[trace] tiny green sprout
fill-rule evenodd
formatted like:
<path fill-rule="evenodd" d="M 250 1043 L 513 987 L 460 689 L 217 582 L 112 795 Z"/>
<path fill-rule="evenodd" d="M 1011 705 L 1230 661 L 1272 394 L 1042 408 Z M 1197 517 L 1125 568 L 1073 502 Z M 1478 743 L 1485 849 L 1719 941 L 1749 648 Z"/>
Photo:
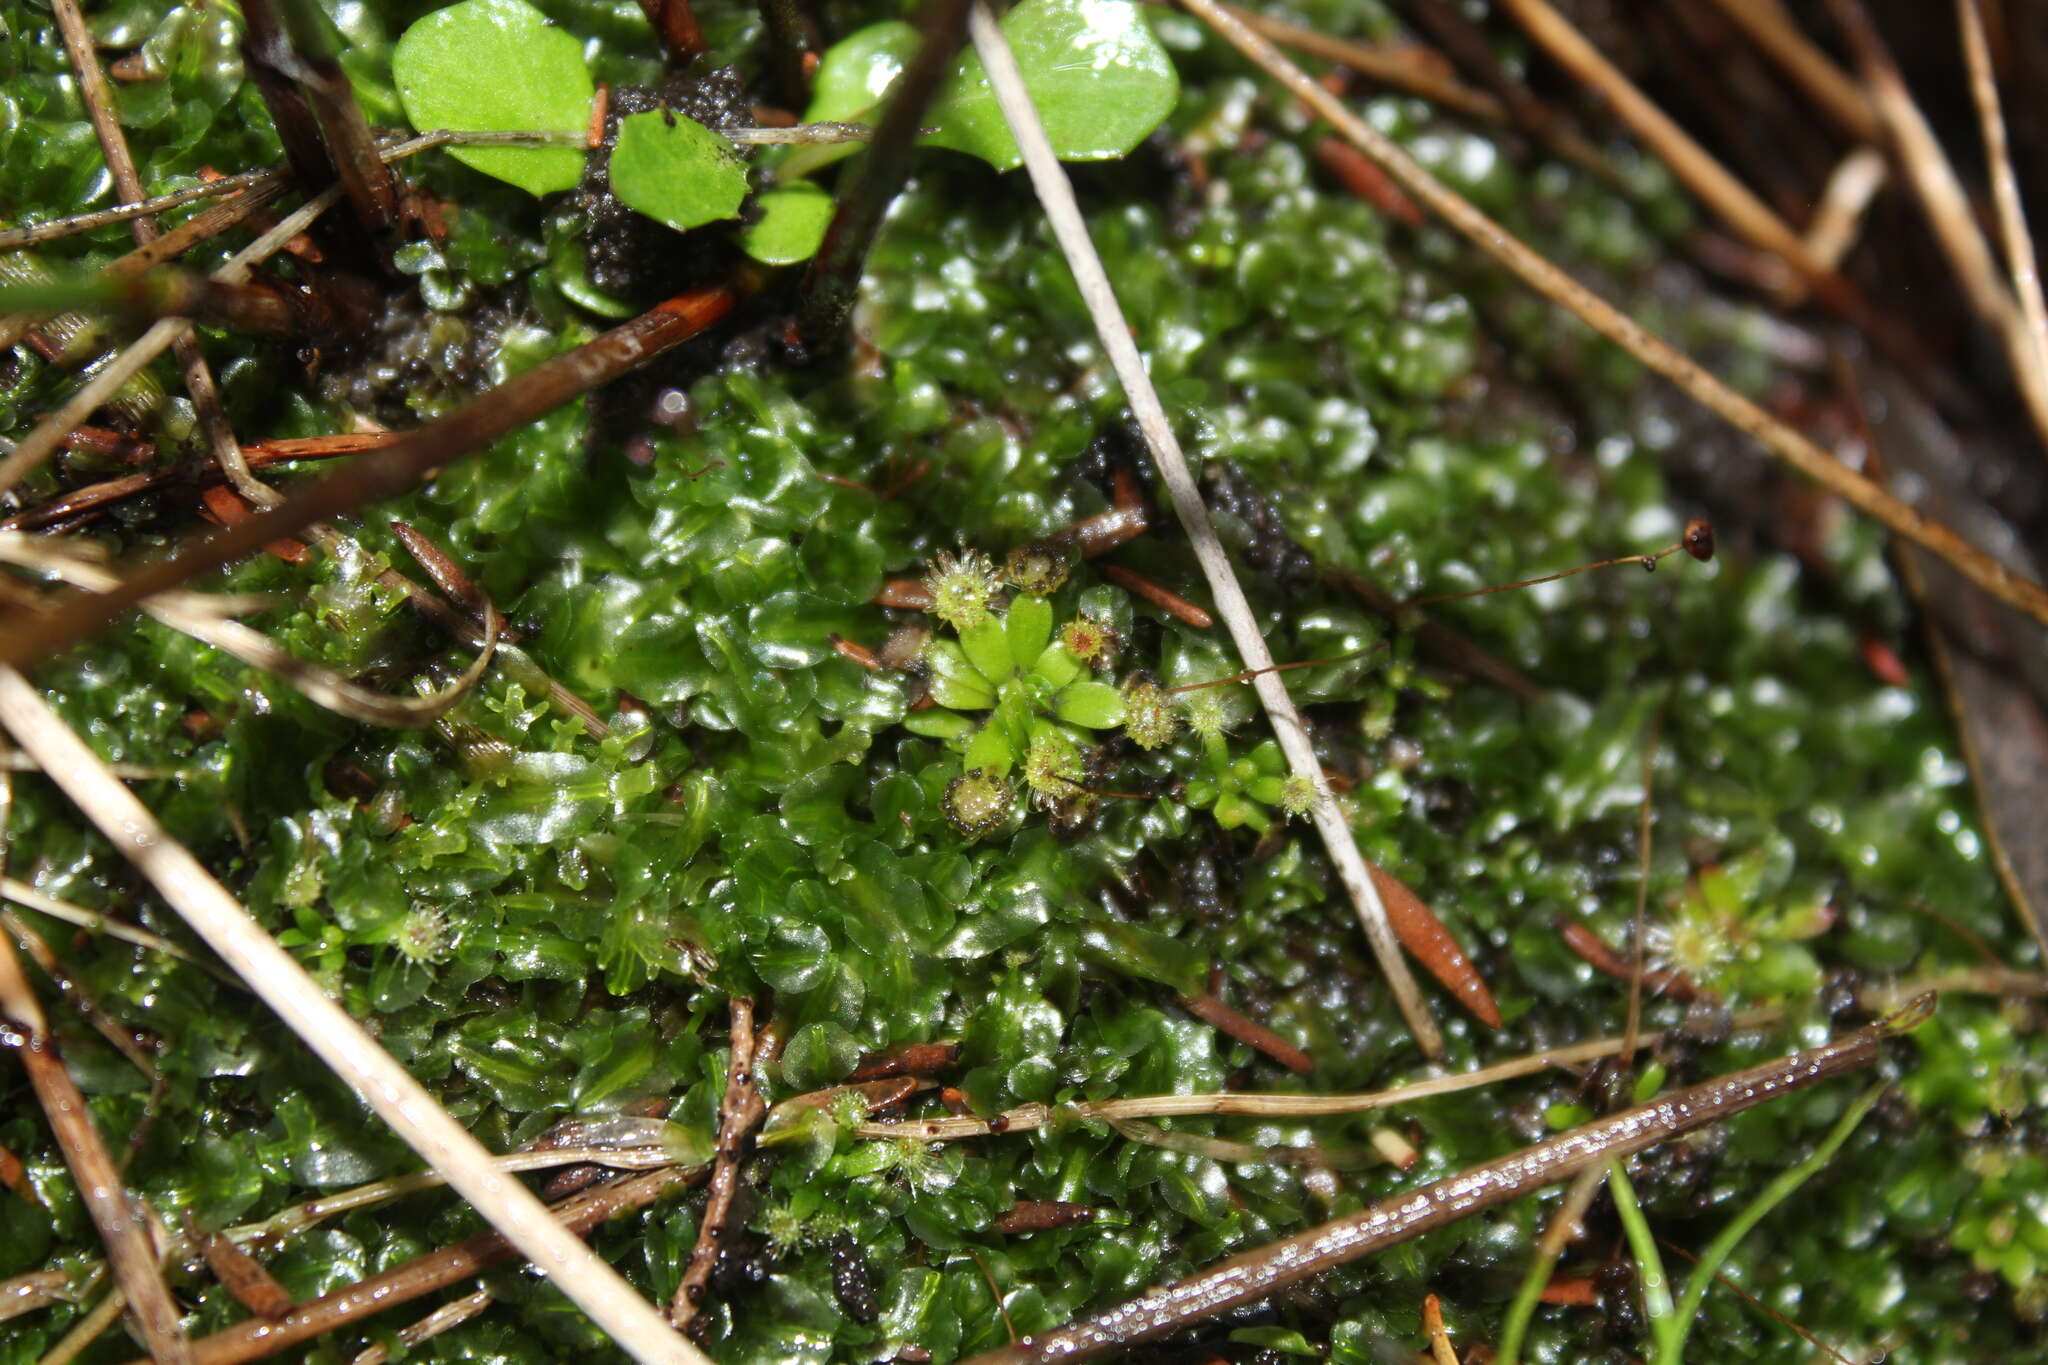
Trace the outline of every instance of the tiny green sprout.
<path fill-rule="evenodd" d="M 1147 750 L 1159 749 L 1171 742 L 1178 728 L 1178 718 L 1167 695 L 1155 680 L 1143 673 L 1133 673 L 1125 680 L 1122 690 L 1125 713 L 1125 733 L 1132 742 Z"/>
<path fill-rule="evenodd" d="M 1002 575 L 1011 587 L 1036 597 L 1048 597 L 1065 584 L 1071 572 L 1073 561 L 1072 553 L 1039 542 L 1016 547 L 1007 555 Z"/>
<path fill-rule="evenodd" d="M 1312 779 L 1300 774 L 1291 774 L 1282 782 L 1279 805 L 1288 818 L 1305 818 L 1312 809 L 1315 799 L 1315 787 Z"/>
<path fill-rule="evenodd" d="M 938 1146 L 911 1139 L 888 1139 L 886 1169 L 901 1180 L 913 1192 L 924 1193 L 945 1189 L 952 1184 L 952 1174 L 943 1163 Z"/>
<path fill-rule="evenodd" d="M 457 937 L 445 913 L 437 907 L 416 903 L 402 918 L 393 937 L 393 943 L 402 956 L 416 964 L 433 964 L 445 960 L 452 951 Z"/>
<path fill-rule="evenodd" d="M 1075 658 L 1098 668 L 1106 667 L 1116 652 L 1117 640 L 1115 631 L 1108 623 L 1083 613 L 1070 620 L 1060 631 L 1061 641 Z"/>
<path fill-rule="evenodd" d="M 924 582 L 932 598 L 931 611 L 957 631 L 966 631 L 991 619 L 991 603 L 1001 588 L 1001 581 L 988 557 L 970 547 L 958 553 L 940 552 Z"/>
<path fill-rule="evenodd" d="M 978 839 L 999 829 L 1010 816 L 1013 805 L 1013 792 L 1010 782 L 978 766 L 949 781 L 942 803 L 947 820 L 963 838 Z"/>

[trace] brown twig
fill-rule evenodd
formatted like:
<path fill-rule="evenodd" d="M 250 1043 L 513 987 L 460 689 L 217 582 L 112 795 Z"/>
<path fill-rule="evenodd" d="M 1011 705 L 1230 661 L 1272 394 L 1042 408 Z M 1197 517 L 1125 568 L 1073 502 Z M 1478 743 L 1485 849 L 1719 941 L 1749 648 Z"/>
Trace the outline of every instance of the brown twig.
<path fill-rule="evenodd" d="M 1615 113 L 1671 170 L 1678 179 L 1747 242 L 1784 259 L 1821 300 L 1866 330 L 1872 322 L 1869 308 L 1846 280 L 1812 257 L 1803 238 L 1625 76 L 1547 0 L 1501 0 L 1505 7 L 1538 44 L 1576 77 L 1598 91 Z"/>
<path fill-rule="evenodd" d="M 1103 576 L 1159 610 L 1196 629 L 1211 629 L 1214 623 L 1210 613 L 1174 593 L 1146 575 L 1117 564 L 1105 563 L 1099 567 Z"/>
<path fill-rule="evenodd" d="M 730 1026 L 728 1067 L 708 1196 L 693 1248 L 668 1309 L 670 1321 L 679 1331 L 691 1331 L 728 1232 L 733 1200 L 738 1188 L 740 1167 L 767 1109 L 758 1088 L 756 1046 L 752 1000 L 741 995 L 729 998 Z"/>
<path fill-rule="evenodd" d="M 1442 1315 L 1439 1296 L 1433 1292 L 1425 1296 L 1422 1313 L 1422 1325 L 1431 1350 L 1434 1365 L 1459 1365 L 1457 1353 L 1450 1341 Z"/>
<path fill-rule="evenodd" d="M 1267 1026 L 1226 1005 L 1214 995 L 1206 993 L 1180 995 L 1181 1003 L 1189 1012 L 1228 1036 L 1261 1052 L 1297 1074 L 1308 1075 L 1314 1071 L 1314 1062 L 1303 1050 L 1281 1037 Z"/>
<path fill-rule="evenodd" d="M 1777 0 L 1713 0 L 1719 7 L 1756 45 L 1764 55 L 1780 67 L 1838 127 L 1861 143 L 1882 146 L 1887 140 L 1884 122 L 1861 87 L 1799 29 Z"/>
<path fill-rule="evenodd" d="M 299 78 L 361 229 L 378 242 L 395 230 L 398 222 L 398 197 L 390 171 L 381 159 L 349 80 L 340 65 L 326 16 L 308 0 L 279 0 Z M 268 5 L 271 0 L 243 0 L 244 12 Z"/>
<path fill-rule="evenodd" d="M 687 67 L 707 49 L 690 0 L 639 0 L 640 7 L 654 30 L 661 38 L 673 63 L 679 68 Z"/>
<path fill-rule="evenodd" d="M 76 975 L 67 969 L 43 937 L 29 924 L 11 910 L 0 909 L 0 925 L 56 986 L 71 1008 L 137 1069 L 142 1076 L 153 1081 L 158 1074 L 154 1059 L 139 1043 L 135 1034 L 122 1026 L 105 1012 L 94 995 Z M 0 774 L 0 782 L 11 782 L 11 774 Z"/>
<path fill-rule="evenodd" d="M 1973 98 L 1979 113 L 1992 190 L 2013 289 L 2020 306 L 2022 325 L 2011 328 L 2006 336 L 2009 359 L 2016 372 L 2030 369 L 2037 377 L 2032 385 L 2021 377 L 2022 392 L 2048 391 L 2048 304 L 2044 304 L 2042 283 L 2013 165 L 1979 0 L 1957 0 L 1958 18 Z M 2037 428 L 2048 454 L 2048 422 L 2037 413 Z"/>
<path fill-rule="evenodd" d="M 158 322 L 99 371 L 52 414 L 45 417 L 0 462 L 0 494 L 12 490 L 19 481 L 43 462 L 65 438 L 123 385 L 190 329 L 182 320 L 168 319 Z M 255 264 L 269 257 L 332 204 L 339 190 L 331 190 L 302 206 L 233 257 L 210 277 L 216 281 L 232 283 L 245 281 Z"/>
<path fill-rule="evenodd" d="M 564 355 L 549 360 L 474 399 L 444 419 L 407 434 L 308 487 L 239 526 L 224 527 L 133 573 L 112 590 L 75 597 L 62 610 L 26 619 L 17 614 L 0 623 L 0 662 L 29 659 L 86 637 L 135 603 L 310 525 L 406 490 L 432 469 L 464 455 L 685 342 L 725 316 L 738 300 L 733 288 L 721 286 L 677 296 Z"/>
<path fill-rule="evenodd" d="M 815 350 L 837 339 L 852 305 L 869 249 L 887 211 L 908 178 L 925 112 L 965 39 L 969 0 L 928 0 L 920 18 L 921 44 L 895 83 L 868 150 L 840 197 L 833 217 L 805 278 L 797 334 L 804 345 Z"/>
<path fill-rule="evenodd" d="M 298 1306 L 277 1321 L 257 1320 L 237 1325 L 192 1343 L 194 1365 L 233 1365 L 270 1356 L 374 1314 L 418 1298 L 519 1258 L 518 1251 L 499 1233 L 487 1232 L 422 1256 Z M 643 1207 L 702 1178 L 699 1170 L 670 1167 L 647 1172 L 588 1190 L 548 1208 L 555 1225 L 578 1237 L 587 1237 L 598 1225 L 619 1214 Z M 151 1365 L 145 1359 L 129 1365 Z"/>
<path fill-rule="evenodd" d="M 1502 125 L 1512 119 L 1504 102 L 1488 93 L 1463 84 L 1446 72 L 1440 62 L 1420 60 L 1424 52 L 1412 45 L 1368 45 L 1326 35 L 1233 5 L 1227 8 L 1236 17 L 1269 41 L 1345 67 L 1375 82 L 1411 94 L 1451 110 Z"/>
<path fill-rule="evenodd" d="M 816 49 L 818 37 L 814 26 L 796 0 L 759 0 L 759 8 L 769 47 L 770 62 L 781 98 L 792 110 L 802 110 L 809 102 L 811 74 L 817 63 Z"/>
<path fill-rule="evenodd" d="M 92 1123 L 86 1101 L 71 1078 L 12 945 L 0 937 L 0 1011 L 22 1040 L 17 1052 L 73 1174 L 76 1188 L 100 1235 L 116 1279 L 128 1301 L 139 1333 L 155 1359 L 168 1365 L 190 1365 L 195 1359 L 185 1338 L 178 1311 L 163 1280 L 149 1234 L 147 1217 L 132 1198 Z"/>
<path fill-rule="evenodd" d="M 1704 406 L 1798 471 L 1897 533 L 1939 556 L 1987 593 L 2048 625 L 2048 592 L 1843 465 L 1808 438 L 1779 421 L 1559 269 L 1430 174 L 1389 139 L 1363 121 L 1264 40 L 1234 19 L 1213 0 L 1178 0 L 1184 7 L 1209 23 L 1248 58 L 1277 79 L 1393 175 L 1408 192 L 1537 291 L 1565 307 L 1654 372 L 1666 377 Z"/>
<path fill-rule="evenodd" d="M 482 1145 L 443 1108 L 428 1091 L 324 992 L 300 964 L 251 918 L 246 910 L 150 813 L 16 670 L 0 668 L 0 722 L 114 847 L 329 1068 L 456 1190 L 629 1352 L 650 1365 L 706 1365 L 701 1353 L 670 1330 L 661 1316 L 609 1266 L 545 1216 L 544 1207 L 525 1187 L 504 1177 Z"/>
<path fill-rule="evenodd" d="M 1188 1279 L 1061 1328 L 973 1358 L 967 1365 L 1034 1365 L 1090 1359 L 1211 1318 L 1234 1307 L 1266 1297 L 1288 1285 L 1420 1235 L 1574 1175 L 1585 1168 L 1624 1157 L 1772 1099 L 1872 1063 L 1884 1040 L 1917 1025 L 1932 1013 L 1932 997 L 1923 997 L 1910 1011 L 1809 1050 L 1720 1077 L 1576 1129 L 1420 1189 L 1397 1195 L 1362 1211 L 1228 1259 Z"/>
<path fill-rule="evenodd" d="M 52 0 L 52 9 L 80 84 L 80 90 L 109 170 L 121 198 L 133 203 L 145 197 L 119 118 L 106 88 L 97 53 L 75 0 Z M 195 334 L 189 327 L 180 328 L 171 341 L 196 413 L 217 461 L 238 488 L 268 491 L 250 475 L 224 409 L 218 387 Z M 146 247 L 161 234 L 153 218 L 144 215 L 131 220 L 130 227 L 138 246 Z"/>

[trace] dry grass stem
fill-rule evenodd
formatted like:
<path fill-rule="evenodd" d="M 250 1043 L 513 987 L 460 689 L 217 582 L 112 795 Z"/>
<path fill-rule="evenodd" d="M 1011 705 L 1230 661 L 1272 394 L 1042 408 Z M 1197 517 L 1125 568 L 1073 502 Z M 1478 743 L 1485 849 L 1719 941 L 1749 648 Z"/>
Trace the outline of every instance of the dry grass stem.
<path fill-rule="evenodd" d="M 527 1258 L 637 1360 L 675 1365 L 707 1365 L 702 1355 L 671 1330 L 653 1307 L 556 1220 L 525 1187 L 495 1168 L 490 1155 L 410 1074 L 377 1045 L 247 913 L 183 846 L 173 840 L 15 669 L 0 670 L 0 720 L 52 779 L 231 968 L 241 975 L 320 1058 Z"/>
<path fill-rule="evenodd" d="M 1985 323 L 2003 336 L 2018 322 L 2016 305 L 2007 291 L 1988 242 L 1980 228 L 1963 185 L 1860 0 L 1829 0 L 1829 6 L 1857 58 L 1889 134 L 1889 145 L 1899 159 L 1934 234 L 1951 263 L 1971 307 Z"/>
<path fill-rule="evenodd" d="M 7 493 L 54 452 L 65 438 L 123 385 L 190 329 L 181 319 L 165 319 L 156 323 L 24 437 L 0 464 L 0 495 Z M 217 282 L 244 284 L 254 266 L 274 254 L 337 200 L 341 190 L 333 187 L 287 216 L 209 277 Z"/>
<path fill-rule="evenodd" d="M 1849 287 L 1825 265 L 1812 257 L 1803 238 L 1626 77 L 1547 0 L 1501 0 L 1504 7 L 1555 60 L 1605 99 L 1620 119 L 1672 170 L 1673 174 L 1747 242 L 1782 258 L 1818 294 L 1847 305 Z"/>
<path fill-rule="evenodd" d="M 490 1290 L 480 1289 L 464 1297 L 445 1304 L 419 1320 L 402 1329 L 396 1334 L 398 1342 L 409 1351 L 439 1335 L 473 1319 L 487 1309 L 494 1300 Z M 390 1358 L 389 1350 L 384 1345 L 372 1345 L 355 1356 L 350 1365 L 384 1365 Z"/>
<path fill-rule="evenodd" d="M 1873 146 L 1861 145 L 1849 152 L 1837 165 L 1828 182 L 1803 238 L 1809 253 L 1818 262 L 1834 270 L 1857 240 L 1867 208 L 1887 179 L 1887 164 L 1883 153 Z"/>
<path fill-rule="evenodd" d="M 146 930 L 114 919 L 102 913 L 49 896 L 31 885 L 9 878 L 0 878 L 0 897 L 37 912 L 94 932 L 104 933 L 137 946 L 163 953 L 195 965 L 207 966 L 175 942 Z"/>
<path fill-rule="evenodd" d="M 129 1192 L 92 1123 L 89 1110 L 59 1054 L 47 1021 L 12 945 L 0 937 L 0 1011 L 24 1041 L 16 1050 L 71 1170 L 80 1197 L 99 1232 L 116 1281 L 130 1304 L 136 1328 L 155 1359 L 165 1365 L 190 1365 L 192 1358 L 178 1311 L 163 1280 L 145 1214 Z"/>
<path fill-rule="evenodd" d="M 37 1360 L 36 1365 L 66 1365 L 80 1355 L 118 1319 L 126 1304 L 126 1297 L 118 1286 L 114 1287 L 50 1349 Z"/>
<path fill-rule="evenodd" d="M 230 618 L 229 611 L 238 604 L 200 593 L 176 590 L 145 600 L 144 609 L 158 621 L 286 681 L 318 705 L 365 724 L 415 728 L 425 726 L 458 703 L 480 680 L 492 662 L 502 622 L 494 607 L 484 601 L 482 638 L 473 661 L 454 682 L 425 696 L 395 697 L 364 688 L 319 665 L 298 658 L 265 634 Z M 44 571 L 73 586 L 93 591 L 107 591 L 120 581 L 112 572 L 75 554 L 62 552 L 46 542 L 14 532 L 0 532 L 0 561 Z"/>
<path fill-rule="evenodd" d="M 1470 1071 L 1427 1079 L 1380 1091 L 1330 1095 L 1232 1092 L 1159 1096 L 1077 1102 L 1055 1106 L 1029 1103 L 989 1119 L 974 1116 L 858 1124 L 853 1131 L 862 1138 L 904 1138 L 928 1141 L 951 1140 L 1030 1130 L 1055 1122 L 1088 1121 L 1116 1122 L 1142 1118 L 1232 1115 L 1269 1118 L 1309 1118 L 1357 1114 L 1488 1086 L 1551 1069 L 1582 1064 L 1622 1052 L 1626 1039 L 1618 1036 L 1547 1049 Z M 1729 1021 L 1736 1032 L 1777 1023 L 1783 1011 L 1765 1008 L 1738 1013 Z M 1654 1045 L 1666 1035 L 1658 1032 L 1641 1035 L 1640 1045 Z"/>
<path fill-rule="evenodd" d="M 1271 42 L 1345 67 L 1368 79 L 1454 111 L 1497 124 L 1510 123 L 1511 114 L 1504 102 L 1489 92 L 1463 84 L 1434 61 L 1421 60 L 1425 51 L 1409 45 L 1371 45 L 1338 38 L 1232 5 L 1230 12 Z"/>
<path fill-rule="evenodd" d="M 1839 462 L 1805 436 L 1776 419 L 1559 269 L 1435 178 L 1386 137 L 1365 123 L 1269 44 L 1233 18 L 1213 0 L 1180 0 L 1182 6 L 1210 23 L 1243 54 L 1282 83 L 1388 171 L 1406 190 L 1540 293 L 1567 308 L 1593 328 L 1792 467 L 1900 535 L 1932 552 L 1988 594 L 2048 625 L 2048 592 Z"/>
<path fill-rule="evenodd" d="M 2006 124 L 2001 107 L 1979 0 L 1957 0 L 1959 25 L 1972 93 L 1982 127 L 1993 195 L 2014 294 L 2018 299 L 2024 325 L 2007 333 L 2010 359 L 2017 372 L 2030 368 L 2038 378 L 2028 391 L 2048 390 L 2048 304 L 2044 304 L 2042 283 L 2012 161 Z M 2042 426 L 2044 453 L 2048 453 L 2048 426 Z"/>
<path fill-rule="evenodd" d="M 1196 486 L 1090 237 L 1069 181 L 1050 146 L 1008 44 L 985 5 L 977 1 L 969 15 L 969 27 L 999 105 L 1024 157 L 1025 165 L 1174 506 L 1210 588 L 1217 608 L 1248 670 L 1271 670 L 1274 661 Z M 1348 824 L 1329 790 L 1312 743 L 1286 686 L 1276 672 L 1262 671 L 1252 681 L 1293 772 L 1313 784 L 1312 818 L 1409 1028 L 1425 1056 L 1441 1054 L 1441 1036 L 1407 964 Z"/>
<path fill-rule="evenodd" d="M 1805 35 L 1777 0 L 1714 0 L 1721 10 L 1843 131 L 1859 142 L 1882 146 L 1887 140 L 1886 126 L 1862 87 Z"/>
<path fill-rule="evenodd" d="M 0 925 L 58 989 L 68 1005 L 147 1079 L 154 1081 L 158 1075 L 154 1059 L 138 1041 L 136 1035 L 111 1018 L 100 1006 L 96 997 L 77 975 L 67 969 L 46 941 L 33 927 L 11 910 L 0 909 Z"/>

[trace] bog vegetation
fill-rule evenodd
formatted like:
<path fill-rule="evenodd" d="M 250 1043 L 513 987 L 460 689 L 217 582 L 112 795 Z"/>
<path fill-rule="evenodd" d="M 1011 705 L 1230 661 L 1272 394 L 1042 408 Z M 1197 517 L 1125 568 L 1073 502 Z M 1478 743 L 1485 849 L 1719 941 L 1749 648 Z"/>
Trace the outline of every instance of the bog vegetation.
<path fill-rule="evenodd" d="M 612 1337 L 504 1245 L 459 1261 L 489 1231 L 171 908 L 176 896 L 27 755 L 13 668 L 374 1040 L 717 1362 L 946 1362 L 1006 1348 L 1314 1226 L 1644 1105 L 1663 1140 L 1570 1186 L 1460 1205 L 1401 1241 L 1221 1313 L 1189 1312 L 1150 1353 L 1250 1365 L 1440 1359 L 2017 1359 L 2048 1317 L 2043 977 L 2018 887 L 2002 882 L 1911 566 L 1882 525 L 1774 470 L 1630 355 L 1525 290 L 1186 9 L 1116 0 L 1021 0 L 1000 20 L 1277 670 L 1242 655 L 1045 216 L 960 4 L 579 0 L 91 6 L 82 43 L 27 0 L 0 0 L 0 230 L 0 410 L 5 845 L 0 1004 L 14 1061 L 0 1061 L 0 1365 L 194 1350 L 193 1360 L 618 1359 Z M 1566 143 L 1418 43 L 1475 6 L 1293 0 L 1260 13 L 1307 30 L 1329 87 L 1442 183 L 1720 375 L 1860 460 L 1905 426 L 1863 417 L 1862 395 L 1957 425 L 1950 362 L 1900 373 L 1883 296 L 1850 328 L 1829 285 L 1702 266 L 1763 260 L 1596 108 Z M 1356 845 L 1443 1032 L 1440 1057 L 1404 1023 L 1313 817 L 1331 809 Z M 181 255 L 136 262 L 120 222 L 61 236 L 37 226 L 123 201 L 102 141 L 111 128 L 151 197 L 263 167 L 291 171 L 159 212 Z M 178 561 L 217 526 L 258 548 L 93 630 L 79 604 Z M 1838 1036 L 1832 1051 L 1780 1099 L 1722 1082 L 1710 1124 L 1688 1132 L 1660 1100 Z M 56 412 L 162 313 L 194 318 L 194 335 L 63 422 Z M 96 1146 L 156 1240 L 126 1265 L 77 1162 Z M 1472 22 L 1509 93 L 1542 60 L 1519 0 Z M 1290 767 L 1254 673 L 1299 705 L 1321 774 Z M 922 80 L 929 100 L 889 143 L 890 102 Z M 1494 594 L 1474 590 L 1620 556 L 1618 565 Z M 2010 414 L 2005 376 L 1960 372 Z"/>

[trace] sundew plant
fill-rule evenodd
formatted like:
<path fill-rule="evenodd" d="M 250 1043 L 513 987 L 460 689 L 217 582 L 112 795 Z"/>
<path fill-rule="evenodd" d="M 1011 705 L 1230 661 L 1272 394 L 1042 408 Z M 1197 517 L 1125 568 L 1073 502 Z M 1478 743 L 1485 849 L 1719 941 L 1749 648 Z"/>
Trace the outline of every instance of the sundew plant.
<path fill-rule="evenodd" d="M 2041 495 L 2023 235 L 1985 238 L 1964 201 L 1930 239 L 1990 242 L 1953 276 L 1915 215 L 1940 142 L 1989 221 L 2018 208 L 1961 97 L 1901 137 L 1912 87 L 1989 71 L 2015 107 L 2038 58 L 2020 23 L 1948 6 L 1817 5 L 1257 0 L 1236 20 L 1208 0 L 931 0 L 384 0 L 0 1 L 0 1094 L 0 1361 L 1014 1362 L 1125 1354 L 1160 1362 L 2026 1359 L 2048 1320 L 2048 1072 L 2039 930 Z M 1617 80 L 1785 209 L 1902 148 L 1876 206 L 1776 237 L 1639 120 Z M 1547 261 L 1614 306 L 1645 343 L 1534 291 Z M 2016 118 L 2019 182 L 2048 158 Z M 1665 342 L 1713 373 L 1670 385 Z M 1051 225 L 1069 183 L 1087 246 Z"/>

